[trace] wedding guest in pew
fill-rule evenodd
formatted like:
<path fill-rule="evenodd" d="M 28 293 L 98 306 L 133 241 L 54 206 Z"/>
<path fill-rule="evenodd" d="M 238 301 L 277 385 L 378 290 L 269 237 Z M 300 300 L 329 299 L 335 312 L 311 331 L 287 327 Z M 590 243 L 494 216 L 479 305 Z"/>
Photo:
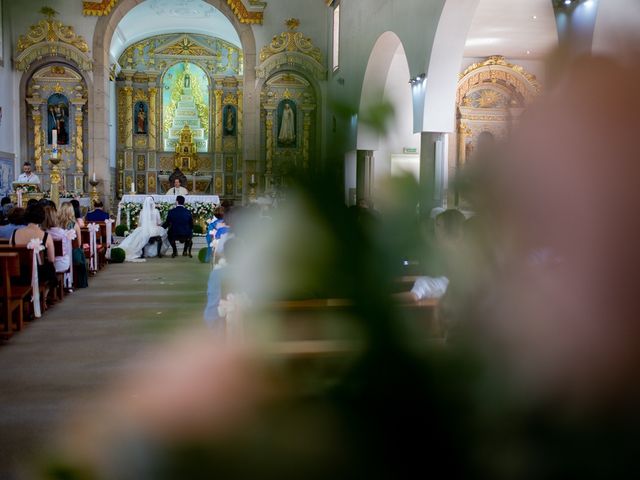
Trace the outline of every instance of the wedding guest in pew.
<path fill-rule="evenodd" d="M 44 261 L 42 265 L 38 265 L 38 274 L 40 283 L 47 282 L 49 288 L 44 292 L 47 299 L 49 290 L 54 290 L 57 285 L 57 278 L 54 265 L 55 259 L 55 253 L 53 241 L 50 235 L 41 228 L 45 218 L 45 213 L 44 208 L 40 205 L 36 204 L 27 208 L 24 217 L 26 226 L 13 232 L 10 242 L 11 246 L 26 246 L 33 239 L 40 239 L 45 249 L 43 252 Z M 23 281 L 30 281 L 31 276 L 31 272 L 22 272 Z"/>
<path fill-rule="evenodd" d="M 58 240 L 62 241 L 63 252 L 61 256 L 55 256 L 54 265 L 56 272 L 60 273 L 67 272 L 71 264 L 70 260 L 72 248 L 72 242 L 67 235 L 65 229 L 61 228 L 59 219 L 55 208 L 49 206 L 44 208 L 45 216 L 42 227 L 50 236 L 54 241 Z"/>
<path fill-rule="evenodd" d="M 95 200 L 93 204 L 94 209 L 86 214 L 86 223 L 95 222 L 102 222 L 110 218 L 109 213 L 104 210 L 104 204 L 99 200 Z"/>
<path fill-rule="evenodd" d="M 25 209 L 20 207 L 15 207 L 9 212 L 8 219 L 9 224 L 0 226 L 0 238 L 10 239 L 14 231 L 21 228 L 25 226 L 24 219 Z"/>
<path fill-rule="evenodd" d="M 10 211 L 14 208 L 14 206 L 10 198 L 11 197 L 4 196 L 0 201 L 0 211 L 2 214 L 3 219 L 6 220 L 1 224 L 5 226 L 8 222 L 8 215 Z"/>
<path fill-rule="evenodd" d="M 73 207 L 76 222 L 80 228 L 84 227 L 85 225 L 80 207 L 80 202 L 76 199 L 72 199 L 70 202 Z"/>
<path fill-rule="evenodd" d="M 72 249 L 72 260 L 74 268 L 74 281 L 77 288 L 84 288 L 88 287 L 88 269 L 86 263 L 86 258 L 84 252 L 80 246 L 78 246 Z M 58 217 L 60 227 L 65 230 L 74 230 L 76 234 L 77 244 L 80 245 L 81 234 L 80 227 L 77 223 L 73 206 L 69 201 L 61 205 Z M 67 289 L 72 291 L 73 286 L 68 284 Z"/>

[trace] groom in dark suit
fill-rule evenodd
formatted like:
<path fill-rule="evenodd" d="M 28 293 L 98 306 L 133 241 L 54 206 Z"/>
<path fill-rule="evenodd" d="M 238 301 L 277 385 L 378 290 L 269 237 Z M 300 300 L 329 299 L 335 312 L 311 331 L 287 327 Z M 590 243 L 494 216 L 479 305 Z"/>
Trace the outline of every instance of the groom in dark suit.
<path fill-rule="evenodd" d="M 168 239 L 173 250 L 172 258 L 177 257 L 177 252 L 176 241 L 184 243 L 183 256 L 187 256 L 192 257 L 191 250 L 192 246 L 193 226 L 193 218 L 190 212 L 184 206 L 185 200 L 184 196 L 178 195 L 176 199 L 177 206 L 172 209 L 168 212 L 166 220 L 162 226 L 168 229 Z"/>

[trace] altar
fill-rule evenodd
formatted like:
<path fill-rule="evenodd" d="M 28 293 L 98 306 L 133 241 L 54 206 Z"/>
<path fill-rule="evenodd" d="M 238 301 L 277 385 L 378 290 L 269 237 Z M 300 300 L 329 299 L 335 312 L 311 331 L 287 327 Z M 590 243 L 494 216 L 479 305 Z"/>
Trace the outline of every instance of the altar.
<path fill-rule="evenodd" d="M 151 196 L 154 200 L 163 220 L 170 209 L 174 207 L 176 203 L 176 195 L 144 194 L 129 194 L 123 196 L 118 206 L 116 225 L 125 224 L 129 230 L 133 221 L 136 221 L 145 199 Z M 218 195 L 185 195 L 185 207 L 192 213 L 195 223 L 201 223 L 206 220 L 212 218 L 216 207 L 221 203 Z"/>

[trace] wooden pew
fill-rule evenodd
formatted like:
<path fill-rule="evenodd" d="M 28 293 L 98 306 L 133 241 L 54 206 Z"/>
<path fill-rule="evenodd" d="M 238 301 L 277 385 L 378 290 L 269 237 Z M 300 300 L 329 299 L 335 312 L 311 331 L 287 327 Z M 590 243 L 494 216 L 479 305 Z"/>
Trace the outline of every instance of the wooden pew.
<path fill-rule="evenodd" d="M 0 288 L 2 298 L 3 312 L 4 316 L 3 321 L 7 322 L 7 327 L 3 333 L 9 333 L 11 330 L 11 323 L 15 308 L 19 306 L 20 311 L 17 315 L 15 323 L 15 330 L 22 330 L 24 324 L 25 312 L 28 314 L 26 318 L 30 318 L 32 289 L 30 284 L 26 285 L 21 280 L 20 275 L 23 267 L 22 262 L 22 255 L 12 247 L 0 249 L 1 266 L 2 284 Z"/>
<path fill-rule="evenodd" d="M 73 267 L 70 264 L 70 268 L 65 272 L 56 272 L 56 276 L 58 280 L 58 284 L 55 292 L 57 301 L 61 301 L 64 297 L 64 277 L 65 273 L 69 273 L 69 269 Z M 63 256 L 63 244 L 62 240 L 53 240 L 54 245 L 55 255 L 57 257 Z"/>
<path fill-rule="evenodd" d="M 20 246 L 0 245 L 0 253 L 11 252 L 18 252 L 20 268 L 19 277 L 21 272 L 24 272 L 25 278 L 21 278 L 15 277 L 14 284 L 18 286 L 27 287 L 31 288 L 31 273 L 33 265 L 33 251 L 24 246 Z M 39 277 L 39 290 L 41 301 L 41 308 L 42 312 L 46 311 L 47 305 L 45 293 L 49 288 L 48 282 Z M 29 321 L 32 317 L 33 312 L 31 308 L 31 302 L 27 302 L 28 304 L 24 310 L 29 312 L 27 318 Z M 45 261 L 42 252 L 39 252 L 40 262 Z M 26 274 L 28 271 L 28 280 L 26 279 Z"/>
<path fill-rule="evenodd" d="M 96 249 L 98 255 L 96 264 L 98 270 L 106 265 L 106 242 L 102 242 L 102 232 L 100 229 L 96 234 L 96 240 L 97 244 Z M 81 241 L 83 246 L 85 245 L 90 246 L 90 233 L 87 227 L 81 227 Z M 83 247 L 84 252 L 87 259 L 91 260 L 92 252 L 90 251 L 90 247 Z M 91 273 L 95 273 L 95 271 L 91 271 Z"/>
<path fill-rule="evenodd" d="M 20 276 L 20 255 L 16 252 L 4 250 L 0 252 L 0 275 L 2 279 L 2 283 L 0 287 L 0 298 L 2 302 L 2 321 L 4 325 L 4 330 L 0 333 L 6 337 L 11 336 L 13 330 L 19 331 L 22 330 L 24 323 L 24 313 L 25 307 L 29 305 L 32 292 L 31 286 L 20 286 L 15 284 L 15 278 Z"/>

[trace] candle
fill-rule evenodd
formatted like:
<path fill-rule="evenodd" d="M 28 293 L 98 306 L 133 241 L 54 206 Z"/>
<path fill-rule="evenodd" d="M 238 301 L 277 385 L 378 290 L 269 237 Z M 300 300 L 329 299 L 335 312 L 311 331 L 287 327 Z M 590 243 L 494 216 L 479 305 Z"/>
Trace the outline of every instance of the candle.
<path fill-rule="evenodd" d="M 58 130 L 54 129 L 52 131 L 52 141 L 51 143 L 53 147 L 57 149 L 57 131 Z"/>
<path fill-rule="evenodd" d="M 94 170 L 92 179 L 95 183 L 96 179 L 96 175 Z"/>
<path fill-rule="evenodd" d="M 133 182 L 131 184 L 131 191 L 132 193 L 135 192 L 135 186 Z"/>
<path fill-rule="evenodd" d="M 255 175 L 253 174 L 251 174 L 251 183 L 255 183 Z"/>

